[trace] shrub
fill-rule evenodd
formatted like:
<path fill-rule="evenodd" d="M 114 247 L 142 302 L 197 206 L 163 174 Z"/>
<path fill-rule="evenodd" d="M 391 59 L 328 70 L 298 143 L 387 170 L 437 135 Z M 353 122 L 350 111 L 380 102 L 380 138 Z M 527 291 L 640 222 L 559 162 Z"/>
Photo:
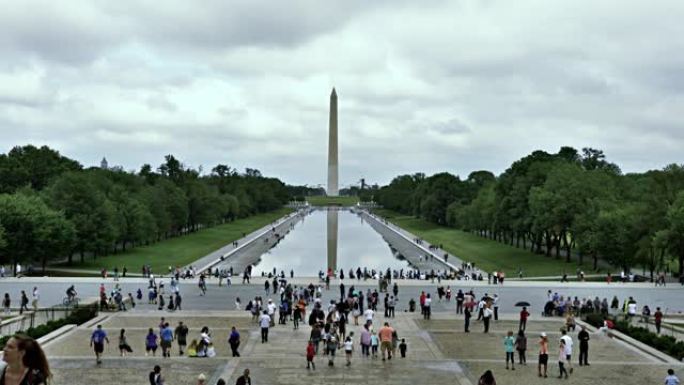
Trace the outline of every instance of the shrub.
<path fill-rule="evenodd" d="M 75 324 L 79 325 L 97 316 L 97 305 L 81 307 L 76 309 L 65 318 L 55 320 L 51 320 L 42 325 L 28 328 L 26 331 L 18 331 L 18 333 L 23 333 L 35 339 L 42 337 L 57 329 L 69 324 Z M 12 335 L 0 337 L 0 349 L 3 349 L 6 343 Z"/>

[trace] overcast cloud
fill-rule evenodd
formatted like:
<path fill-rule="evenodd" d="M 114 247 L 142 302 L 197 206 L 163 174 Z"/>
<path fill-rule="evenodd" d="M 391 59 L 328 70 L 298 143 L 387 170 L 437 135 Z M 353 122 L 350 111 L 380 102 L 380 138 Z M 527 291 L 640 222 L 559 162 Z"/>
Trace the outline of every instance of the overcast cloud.
<path fill-rule="evenodd" d="M 537 149 L 556 152 L 563 145 L 600 148 L 626 172 L 639 172 L 681 162 L 684 139 L 684 5 L 683 1 L 485 0 L 416 2 L 394 1 L 128 1 L 0 1 L 0 153 L 22 144 L 48 145 L 87 166 L 96 165 L 104 155 L 113 164 L 136 170 L 145 162 L 157 166 L 166 154 L 173 154 L 189 166 L 209 169 L 220 162 L 241 169 L 251 167 L 292 184 L 325 184 L 329 93 L 336 86 L 339 98 L 340 184 L 345 187 L 364 177 L 368 183 L 387 184 L 396 174 L 447 171 L 466 177 L 473 170 L 487 169 L 499 174 L 515 160 Z"/>

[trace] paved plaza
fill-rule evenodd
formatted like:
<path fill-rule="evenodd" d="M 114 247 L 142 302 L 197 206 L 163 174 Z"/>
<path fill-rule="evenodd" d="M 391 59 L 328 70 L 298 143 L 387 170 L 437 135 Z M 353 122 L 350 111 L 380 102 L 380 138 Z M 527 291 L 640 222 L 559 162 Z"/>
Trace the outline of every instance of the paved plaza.
<path fill-rule="evenodd" d="M 144 337 L 149 327 L 157 329 L 161 314 L 148 311 L 109 314 L 101 323 L 108 332 L 111 343 L 106 349 L 103 364 L 97 365 L 88 343 L 93 325 L 84 325 L 45 345 L 54 375 L 54 384 L 127 384 L 146 383 L 147 375 L 154 365 L 160 365 L 168 384 L 195 384 L 197 375 L 204 373 L 213 385 L 220 377 L 232 384 L 246 367 L 251 369 L 254 384 L 362 384 L 371 381 L 380 384 L 414 384 L 427 381 L 437 384 L 476 384 L 480 374 L 488 369 L 493 370 L 499 384 L 537 384 L 557 382 L 558 367 L 555 357 L 562 320 L 531 321 L 528 325 L 528 366 L 516 366 L 516 371 L 505 370 L 502 340 L 506 330 L 517 330 L 517 322 L 512 319 L 493 322 L 489 335 L 482 333 L 482 323 L 472 322 L 470 334 L 463 333 L 463 320 L 452 314 L 437 313 L 432 320 L 425 321 L 416 313 L 400 313 L 389 322 L 408 343 L 408 354 L 406 359 L 396 357 L 389 361 L 361 357 L 358 340 L 360 326 L 348 325 L 348 331 L 354 331 L 355 350 L 351 367 L 344 367 L 344 355 L 339 351 L 333 368 L 328 367 L 326 357 L 316 356 L 317 370 L 307 370 L 304 353 L 310 330 L 307 324 L 294 331 L 291 324 L 272 327 L 268 343 L 262 344 L 257 326 L 246 312 L 237 311 L 177 313 L 163 315 L 173 327 L 181 320 L 189 326 L 188 342 L 199 337 L 200 328 L 208 325 L 218 354 L 215 358 L 197 358 L 179 357 L 175 343 L 171 358 L 144 356 Z M 570 379 L 574 384 L 619 384 L 623 385 L 659 383 L 670 365 L 664 363 L 616 340 L 592 334 L 590 349 L 590 367 L 580 367 L 574 362 L 575 369 Z M 548 333 L 550 353 L 549 379 L 538 378 L 536 369 L 537 349 L 536 342 L 541 331 Z M 230 328 L 234 324 L 242 335 L 241 358 L 232 358 L 226 341 Z M 118 332 L 124 327 L 134 353 L 123 358 L 118 355 Z M 380 313 L 375 322 L 377 330 L 384 319 Z"/>

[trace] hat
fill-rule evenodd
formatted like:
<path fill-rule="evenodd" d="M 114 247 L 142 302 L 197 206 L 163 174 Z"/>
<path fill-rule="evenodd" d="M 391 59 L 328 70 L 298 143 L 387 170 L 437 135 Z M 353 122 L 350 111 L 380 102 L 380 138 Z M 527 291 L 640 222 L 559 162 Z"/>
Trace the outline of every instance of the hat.
<path fill-rule="evenodd" d="M 547 337 L 547 334 L 544 332 L 543 332 L 539 335 L 542 337 Z"/>
<path fill-rule="evenodd" d="M 205 381 L 206 379 L 206 375 L 205 377 L 204 373 L 200 373 L 197 379 L 200 381 Z"/>

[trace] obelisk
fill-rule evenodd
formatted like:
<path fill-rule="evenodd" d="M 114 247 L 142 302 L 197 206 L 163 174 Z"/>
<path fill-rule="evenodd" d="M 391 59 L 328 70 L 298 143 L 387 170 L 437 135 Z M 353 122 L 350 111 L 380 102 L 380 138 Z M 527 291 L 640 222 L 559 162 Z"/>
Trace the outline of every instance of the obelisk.
<path fill-rule="evenodd" d="M 330 97 L 329 126 L 328 171 L 327 196 L 339 196 L 338 183 L 338 136 L 337 113 L 337 95 L 334 87 Z"/>

